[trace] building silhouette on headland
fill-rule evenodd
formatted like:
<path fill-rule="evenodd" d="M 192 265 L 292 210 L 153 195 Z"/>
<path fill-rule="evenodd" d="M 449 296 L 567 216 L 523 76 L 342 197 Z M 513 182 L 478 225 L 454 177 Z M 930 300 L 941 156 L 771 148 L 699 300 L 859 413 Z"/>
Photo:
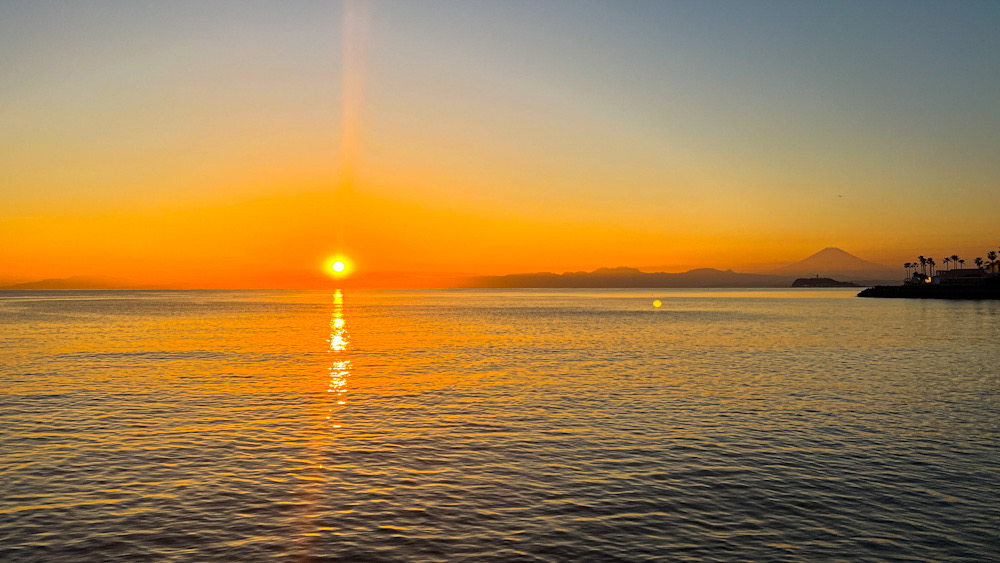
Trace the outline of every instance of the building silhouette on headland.
<path fill-rule="evenodd" d="M 937 272 L 931 279 L 931 283 L 945 285 L 976 285 L 984 283 L 986 279 L 993 276 L 981 268 L 958 268 Z"/>
<path fill-rule="evenodd" d="M 1000 264 L 994 263 L 981 268 L 958 268 L 936 271 L 930 276 L 916 271 L 910 277 L 905 279 L 904 283 L 908 285 L 922 285 L 926 284 L 941 285 L 982 285 L 992 278 L 1000 276 L 999 268 Z"/>

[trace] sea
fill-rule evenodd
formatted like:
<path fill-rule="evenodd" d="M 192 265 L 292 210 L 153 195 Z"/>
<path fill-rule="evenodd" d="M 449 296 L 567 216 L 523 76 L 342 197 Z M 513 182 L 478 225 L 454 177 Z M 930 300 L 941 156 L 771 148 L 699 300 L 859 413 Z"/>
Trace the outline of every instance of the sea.
<path fill-rule="evenodd" d="M 0 561 L 1000 561 L 1000 302 L 861 299 L 850 289 L 750 290 L 328 290 L 320 291 L 0 291 Z"/>

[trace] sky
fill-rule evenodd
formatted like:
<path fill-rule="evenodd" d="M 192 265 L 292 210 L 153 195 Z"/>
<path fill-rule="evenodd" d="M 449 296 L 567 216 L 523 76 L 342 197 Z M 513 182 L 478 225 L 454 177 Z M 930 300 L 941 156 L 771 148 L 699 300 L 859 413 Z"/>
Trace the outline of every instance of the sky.
<path fill-rule="evenodd" d="M 356 282 L 376 286 L 435 286 L 459 276 L 629 266 L 662 272 L 702 267 L 760 272 L 834 245 L 871 261 L 900 266 L 918 255 L 976 257 L 1000 246 L 1000 39 L 1000 3 L 893 1 L 792 2 L 460 1 L 254 2 L 8 1 L 0 9 L 0 284 L 76 276 L 95 276 L 159 287 L 323 287 L 332 283 L 323 268 L 334 255 L 348 258 Z"/>

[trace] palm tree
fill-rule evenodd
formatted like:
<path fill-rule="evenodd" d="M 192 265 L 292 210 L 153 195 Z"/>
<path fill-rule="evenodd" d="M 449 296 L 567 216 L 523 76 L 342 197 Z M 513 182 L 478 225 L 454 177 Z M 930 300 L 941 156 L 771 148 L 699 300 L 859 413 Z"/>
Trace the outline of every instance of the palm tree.
<path fill-rule="evenodd" d="M 951 258 L 953 264 L 957 266 L 959 261 L 959 257 L 956 255 L 952 255 Z"/>
<path fill-rule="evenodd" d="M 926 275 L 926 269 L 927 259 L 923 256 L 922 255 L 918 257 L 919 262 L 920 262 L 922 273 Z"/>
<path fill-rule="evenodd" d="M 904 262 L 904 267 L 906 270 L 906 278 L 910 278 L 910 268 L 912 267 L 912 263 L 910 262 L 906 262 L 905 264 Z"/>
<path fill-rule="evenodd" d="M 974 261 L 978 269 L 982 269 L 983 263 L 984 262 L 982 257 L 976 257 Z"/>
<path fill-rule="evenodd" d="M 944 264 L 947 271 L 950 261 L 951 263 L 951 258 L 947 257 L 944 260 Z"/>
<path fill-rule="evenodd" d="M 992 262 L 990 263 L 996 262 L 997 258 L 997 252 L 992 250 L 987 253 L 987 255 L 988 259 Z"/>
<path fill-rule="evenodd" d="M 930 271 L 932 278 L 934 274 L 934 269 L 936 265 L 936 264 L 933 258 L 931 257 L 932 258 L 927 258 L 927 263 L 930 268 Z"/>
<path fill-rule="evenodd" d="M 964 265 L 965 261 L 964 259 L 960 259 L 958 260 L 960 267 L 960 269 L 964 269 Z"/>

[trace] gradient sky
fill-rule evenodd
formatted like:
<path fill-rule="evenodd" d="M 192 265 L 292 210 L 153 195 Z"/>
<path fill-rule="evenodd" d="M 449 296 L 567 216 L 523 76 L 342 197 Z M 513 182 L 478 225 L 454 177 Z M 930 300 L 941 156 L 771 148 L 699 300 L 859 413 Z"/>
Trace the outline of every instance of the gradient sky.
<path fill-rule="evenodd" d="M 323 261 L 340 252 L 352 258 L 357 276 L 376 285 L 435 285 L 442 276 L 576 270 L 623 265 L 670 271 L 706 266 L 751 270 L 802 258 L 826 246 L 837 246 L 871 260 L 895 265 L 918 255 L 980 257 L 1000 243 L 1000 2 L 623 2 L 556 1 L 156 2 L 117 2 L 2 2 L 0 15 L 0 284 L 77 275 L 102 276 L 152 285 L 192 287 L 291 287 L 324 285 Z"/>

